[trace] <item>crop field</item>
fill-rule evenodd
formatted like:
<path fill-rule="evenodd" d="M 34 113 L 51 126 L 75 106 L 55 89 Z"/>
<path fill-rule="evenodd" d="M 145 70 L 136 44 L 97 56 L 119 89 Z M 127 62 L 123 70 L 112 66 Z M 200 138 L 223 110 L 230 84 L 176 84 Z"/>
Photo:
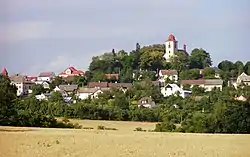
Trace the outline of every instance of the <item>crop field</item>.
<path fill-rule="evenodd" d="M 208 134 L 159 133 L 148 131 L 154 129 L 156 123 L 128 122 L 102 121 L 80 120 L 73 120 L 86 128 L 84 129 L 57 129 L 37 128 L 15 127 L 0 127 L 0 157 L 210 157 L 217 156 L 226 157 L 250 157 L 250 135 Z M 118 130 L 98 130 L 97 127 L 101 125 L 110 128 L 115 128 Z M 147 130 L 146 132 L 133 131 L 138 127 Z"/>

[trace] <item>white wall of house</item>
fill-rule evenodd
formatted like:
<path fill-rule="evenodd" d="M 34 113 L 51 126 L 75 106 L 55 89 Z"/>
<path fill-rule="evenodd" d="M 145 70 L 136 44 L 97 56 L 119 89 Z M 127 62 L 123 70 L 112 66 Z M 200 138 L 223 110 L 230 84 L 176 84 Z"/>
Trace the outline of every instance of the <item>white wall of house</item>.
<path fill-rule="evenodd" d="M 220 88 L 218 89 L 222 90 L 222 85 L 204 85 L 203 89 L 204 87 L 205 89 L 205 91 L 211 91 L 215 88 Z"/>
<path fill-rule="evenodd" d="M 178 95 L 184 98 L 192 93 L 191 92 L 191 91 L 184 90 L 177 85 L 175 84 L 170 84 L 166 85 L 167 86 L 161 88 L 161 92 L 164 97 L 170 96 L 173 95 L 177 96 Z"/>
<path fill-rule="evenodd" d="M 52 80 L 52 78 L 50 77 L 37 77 L 37 81 L 47 81 L 51 82 Z"/>
<path fill-rule="evenodd" d="M 18 82 L 13 82 L 11 83 L 17 87 L 17 96 L 30 94 L 32 92 L 31 89 L 31 88 L 33 84 L 29 83 L 25 83 L 21 82 L 22 83 Z"/>
<path fill-rule="evenodd" d="M 178 80 L 178 75 L 163 75 L 160 71 L 159 76 L 159 82 L 162 82 L 163 83 L 168 79 L 172 81 L 177 82 Z"/>

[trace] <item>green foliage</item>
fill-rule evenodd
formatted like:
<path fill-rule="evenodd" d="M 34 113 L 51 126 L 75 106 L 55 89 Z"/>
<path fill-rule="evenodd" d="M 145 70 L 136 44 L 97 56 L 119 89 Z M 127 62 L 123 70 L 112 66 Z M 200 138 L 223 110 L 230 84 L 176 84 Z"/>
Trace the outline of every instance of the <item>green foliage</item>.
<path fill-rule="evenodd" d="M 215 69 L 210 67 L 207 67 L 204 69 L 203 76 L 205 79 L 214 79 L 215 77 Z"/>
<path fill-rule="evenodd" d="M 188 55 L 184 52 L 178 52 L 176 55 L 171 58 L 170 57 L 170 62 L 171 68 L 177 70 L 179 72 L 183 70 L 185 70 L 189 68 L 189 61 L 190 63 Z"/>
<path fill-rule="evenodd" d="M 203 49 L 196 49 L 192 50 L 192 51 L 190 55 L 190 68 L 194 68 L 203 69 L 207 67 L 210 67 L 212 64 L 211 58 L 209 53 L 208 53 Z"/>
<path fill-rule="evenodd" d="M 164 121 L 164 122 L 156 124 L 156 127 L 154 131 L 159 132 L 170 132 L 175 131 L 176 127 L 173 123 L 168 121 Z"/>
<path fill-rule="evenodd" d="M 32 86 L 31 91 L 32 89 L 32 94 L 37 95 L 39 95 L 45 92 L 45 90 L 43 86 L 44 85 L 38 84 L 36 84 Z"/>
<path fill-rule="evenodd" d="M 185 70 L 181 71 L 180 76 L 180 80 L 187 80 L 198 79 L 200 75 L 200 73 L 199 69 L 192 69 L 188 70 Z"/>
<path fill-rule="evenodd" d="M 62 77 L 57 76 L 57 78 L 56 76 L 50 84 L 49 83 L 50 90 L 52 90 L 57 86 L 64 84 L 66 84 L 66 81 L 61 78 Z"/>

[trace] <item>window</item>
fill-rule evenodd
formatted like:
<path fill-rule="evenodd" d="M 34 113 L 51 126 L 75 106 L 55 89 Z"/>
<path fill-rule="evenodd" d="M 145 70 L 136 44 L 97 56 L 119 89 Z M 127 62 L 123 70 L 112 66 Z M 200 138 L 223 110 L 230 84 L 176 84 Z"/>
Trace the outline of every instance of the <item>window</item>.
<path fill-rule="evenodd" d="M 171 48 L 171 46 L 169 42 L 168 48 Z"/>
<path fill-rule="evenodd" d="M 148 101 L 144 100 L 143 99 L 142 104 L 146 104 L 147 102 Z"/>
<path fill-rule="evenodd" d="M 169 50 L 169 55 L 171 53 Z"/>

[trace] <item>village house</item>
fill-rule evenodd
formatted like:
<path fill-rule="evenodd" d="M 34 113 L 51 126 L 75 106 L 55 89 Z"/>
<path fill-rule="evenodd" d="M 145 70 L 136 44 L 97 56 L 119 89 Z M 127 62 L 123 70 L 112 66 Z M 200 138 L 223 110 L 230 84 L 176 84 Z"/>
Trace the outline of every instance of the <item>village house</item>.
<path fill-rule="evenodd" d="M 247 75 L 247 74 L 243 72 L 240 76 L 239 75 L 236 81 L 236 84 L 237 86 L 242 85 L 250 86 L 250 75 Z"/>
<path fill-rule="evenodd" d="M 114 88 L 122 90 L 124 92 L 125 92 L 134 85 L 131 83 L 109 83 L 108 86 L 110 88 Z"/>
<path fill-rule="evenodd" d="M 200 79 L 196 80 L 182 80 L 181 83 L 181 87 L 183 90 L 184 86 L 189 85 L 190 87 L 191 88 L 196 85 L 200 87 L 205 88 L 205 91 L 210 91 L 215 88 L 220 88 L 218 89 L 222 90 L 223 80 L 219 79 Z"/>
<path fill-rule="evenodd" d="M 38 84 L 39 84 L 45 81 L 51 82 L 55 77 L 56 76 L 54 72 L 41 72 L 37 78 L 37 80 Z"/>
<path fill-rule="evenodd" d="M 119 80 L 119 74 L 105 74 L 105 78 L 109 80 L 117 80 L 115 81 Z"/>
<path fill-rule="evenodd" d="M 36 83 L 26 80 L 28 79 L 24 76 L 20 75 L 16 74 L 18 75 L 12 76 L 10 77 L 11 83 L 12 84 L 16 86 L 17 88 L 17 96 L 21 96 L 30 94 L 31 92 L 32 94 L 32 89 L 31 91 L 32 86 Z"/>
<path fill-rule="evenodd" d="M 70 95 L 77 92 L 78 86 L 79 85 L 59 85 L 59 87 L 58 87 L 60 90 L 65 92 L 69 95 Z"/>
<path fill-rule="evenodd" d="M 170 96 L 172 95 L 176 96 L 180 96 L 184 98 L 190 95 L 191 93 L 191 91 L 181 89 L 178 85 L 174 84 L 167 84 L 167 85 L 161 88 L 161 92 L 164 97 Z"/>
<path fill-rule="evenodd" d="M 109 90 L 109 88 L 80 88 L 77 92 L 76 96 L 80 99 L 83 100 L 90 98 L 91 99 L 98 98 L 98 95 L 104 92 L 105 91 Z"/>
<path fill-rule="evenodd" d="M 165 83 L 167 79 L 172 80 L 170 81 L 177 82 L 178 80 L 178 72 L 175 70 L 160 70 L 159 73 L 159 82 L 164 83 Z"/>
<path fill-rule="evenodd" d="M 57 76 L 65 78 L 67 77 L 76 76 L 83 76 L 85 74 L 82 70 L 78 70 L 74 67 L 70 67 L 66 69 Z"/>
<path fill-rule="evenodd" d="M 143 107 L 141 106 L 148 108 L 152 108 L 156 107 L 156 105 L 152 98 L 153 97 L 142 97 L 138 102 L 138 107 Z"/>
<path fill-rule="evenodd" d="M 89 82 L 88 84 L 88 88 L 107 88 L 108 86 L 108 82 Z"/>

